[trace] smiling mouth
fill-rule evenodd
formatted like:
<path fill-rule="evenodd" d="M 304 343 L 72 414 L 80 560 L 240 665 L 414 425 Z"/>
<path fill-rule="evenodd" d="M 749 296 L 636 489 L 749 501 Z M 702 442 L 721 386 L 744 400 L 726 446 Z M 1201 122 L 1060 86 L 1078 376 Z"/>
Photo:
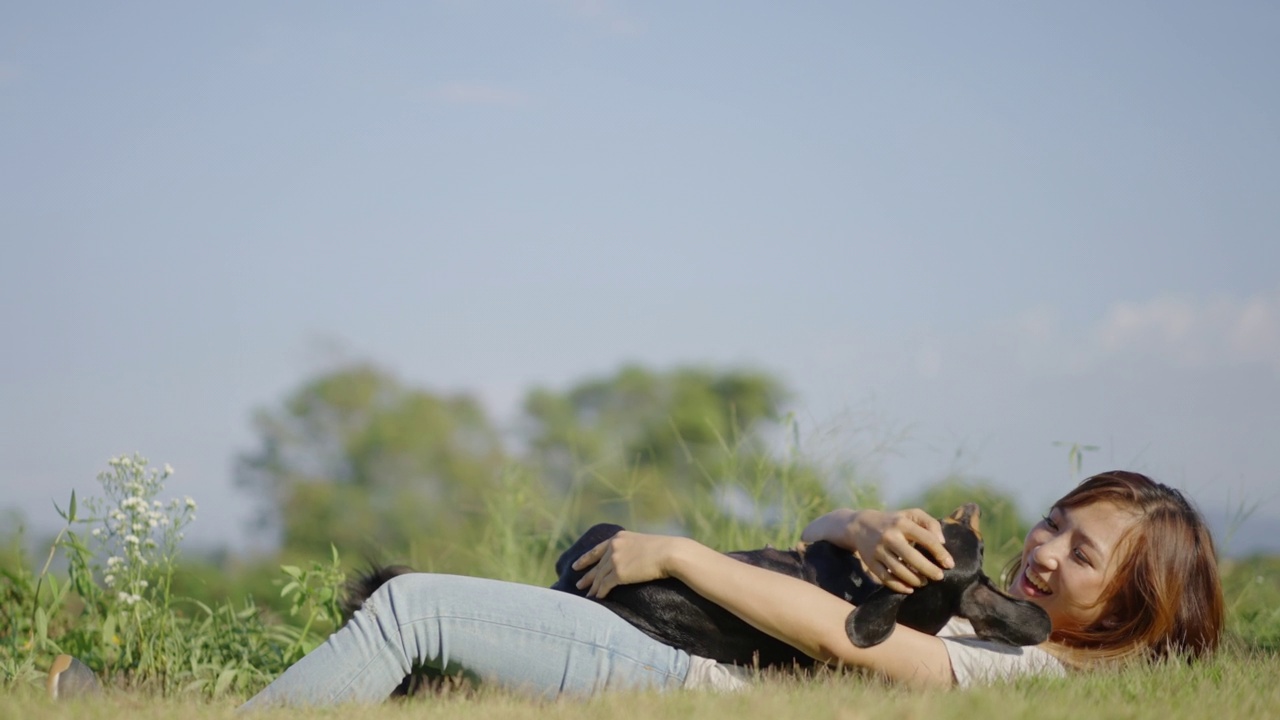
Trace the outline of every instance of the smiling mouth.
<path fill-rule="evenodd" d="M 1037 594 L 1044 596 L 1054 594 L 1047 584 L 1031 575 L 1028 570 L 1024 569 L 1023 576 L 1024 583 Z"/>

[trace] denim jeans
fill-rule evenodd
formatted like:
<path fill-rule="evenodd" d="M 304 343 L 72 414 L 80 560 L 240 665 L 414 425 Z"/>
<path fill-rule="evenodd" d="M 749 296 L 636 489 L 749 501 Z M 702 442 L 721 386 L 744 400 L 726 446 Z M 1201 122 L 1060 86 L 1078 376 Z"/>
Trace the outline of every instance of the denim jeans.
<path fill-rule="evenodd" d="M 419 664 L 446 673 L 460 672 L 474 679 L 542 697 L 584 696 L 615 689 L 668 689 L 681 687 L 689 668 L 689 654 L 651 639 L 600 604 L 552 589 L 487 579 L 435 574 L 408 574 L 386 582 L 345 625 L 242 706 L 241 710 L 274 705 L 328 705 L 347 702 L 381 702 Z"/>

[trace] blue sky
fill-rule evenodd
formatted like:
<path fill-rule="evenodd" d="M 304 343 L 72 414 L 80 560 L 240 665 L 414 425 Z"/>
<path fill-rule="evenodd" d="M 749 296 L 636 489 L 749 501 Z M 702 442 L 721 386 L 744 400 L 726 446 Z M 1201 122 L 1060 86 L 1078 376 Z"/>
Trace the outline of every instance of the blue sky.
<path fill-rule="evenodd" d="M 624 362 L 761 367 L 792 386 L 808 450 L 820 458 L 860 457 L 891 500 L 904 498 L 953 469 L 992 479 L 1037 513 L 1070 485 L 1063 441 L 1094 444 L 1085 472 L 1130 466 L 1186 489 L 1219 526 L 1241 502 L 1259 505 L 1231 549 L 1280 546 L 1280 84 L 1280 12 L 1271 3 L 1057 4 L 529 2 L 116 4 L 16 4 L 0 18 L 0 398 L 0 502 L 42 530 L 54 527 L 50 500 L 89 491 L 108 457 L 136 450 L 176 468 L 175 490 L 200 500 L 199 541 L 243 547 L 246 504 L 229 483 L 234 455 L 253 447 L 250 418 L 313 373 L 347 359 L 369 359 L 428 389 L 473 392 L 508 426 L 526 390 L 610 373 Z M 892 453 L 867 455 L 880 439 L 899 436 Z"/>

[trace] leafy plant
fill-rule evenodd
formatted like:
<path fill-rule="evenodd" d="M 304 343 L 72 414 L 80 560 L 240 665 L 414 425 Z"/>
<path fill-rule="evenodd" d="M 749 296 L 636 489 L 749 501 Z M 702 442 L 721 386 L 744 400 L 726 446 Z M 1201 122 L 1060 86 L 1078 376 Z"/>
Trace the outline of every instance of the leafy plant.
<path fill-rule="evenodd" d="M 138 455 L 112 458 L 97 479 L 104 494 L 81 502 L 74 490 L 65 508 L 54 505 L 66 524 L 55 539 L 38 575 L 22 565 L 0 571 L 6 613 L 0 617 L 0 686 L 37 682 L 56 653 L 75 655 L 113 684 L 148 689 L 162 694 L 195 693 L 210 697 L 254 690 L 319 641 L 311 626 L 334 622 L 342 577 L 336 550 L 331 564 L 302 571 L 290 566 L 285 571 L 295 585 L 284 588 L 297 607 L 309 610 L 308 623 L 301 629 L 265 622 L 259 608 L 249 600 L 238 607 L 228 602 L 215 607 L 172 593 L 183 529 L 196 519 L 197 504 L 192 497 L 161 499 L 166 481 L 173 475 L 172 467 L 151 468 L 146 459 Z M 61 579 L 51 569 L 60 552 L 66 562 L 66 577 Z"/>

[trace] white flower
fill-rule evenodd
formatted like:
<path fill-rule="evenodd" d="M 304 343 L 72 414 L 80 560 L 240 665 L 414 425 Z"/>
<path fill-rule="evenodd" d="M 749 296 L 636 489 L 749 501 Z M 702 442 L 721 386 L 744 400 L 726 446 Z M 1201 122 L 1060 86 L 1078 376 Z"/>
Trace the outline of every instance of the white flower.
<path fill-rule="evenodd" d="M 118 565 L 123 563 L 124 559 L 118 556 L 112 556 L 108 558 L 107 563 L 108 568 L 113 568 Z"/>
<path fill-rule="evenodd" d="M 197 507 L 196 501 L 192 497 L 188 496 L 185 499 L 185 505 L 187 509 L 194 511 Z"/>
<path fill-rule="evenodd" d="M 124 538 L 124 542 L 127 544 L 137 545 L 141 541 L 136 535 L 130 534 Z"/>
<path fill-rule="evenodd" d="M 115 576 L 111 574 L 107 574 L 104 578 L 104 582 L 109 586 L 114 585 L 115 581 Z"/>
<path fill-rule="evenodd" d="M 148 520 L 149 528 L 155 528 L 159 525 L 159 521 L 153 517 Z"/>
<path fill-rule="evenodd" d="M 94 528 L 91 532 L 92 536 L 96 537 L 100 537 L 102 533 L 102 529 L 100 528 Z"/>
<path fill-rule="evenodd" d="M 163 468 L 164 475 L 168 476 L 174 474 L 174 469 L 170 464 L 166 463 Z"/>
<path fill-rule="evenodd" d="M 137 585 L 141 588 L 147 588 L 149 585 L 148 581 L 144 579 L 145 580 L 139 580 Z"/>

